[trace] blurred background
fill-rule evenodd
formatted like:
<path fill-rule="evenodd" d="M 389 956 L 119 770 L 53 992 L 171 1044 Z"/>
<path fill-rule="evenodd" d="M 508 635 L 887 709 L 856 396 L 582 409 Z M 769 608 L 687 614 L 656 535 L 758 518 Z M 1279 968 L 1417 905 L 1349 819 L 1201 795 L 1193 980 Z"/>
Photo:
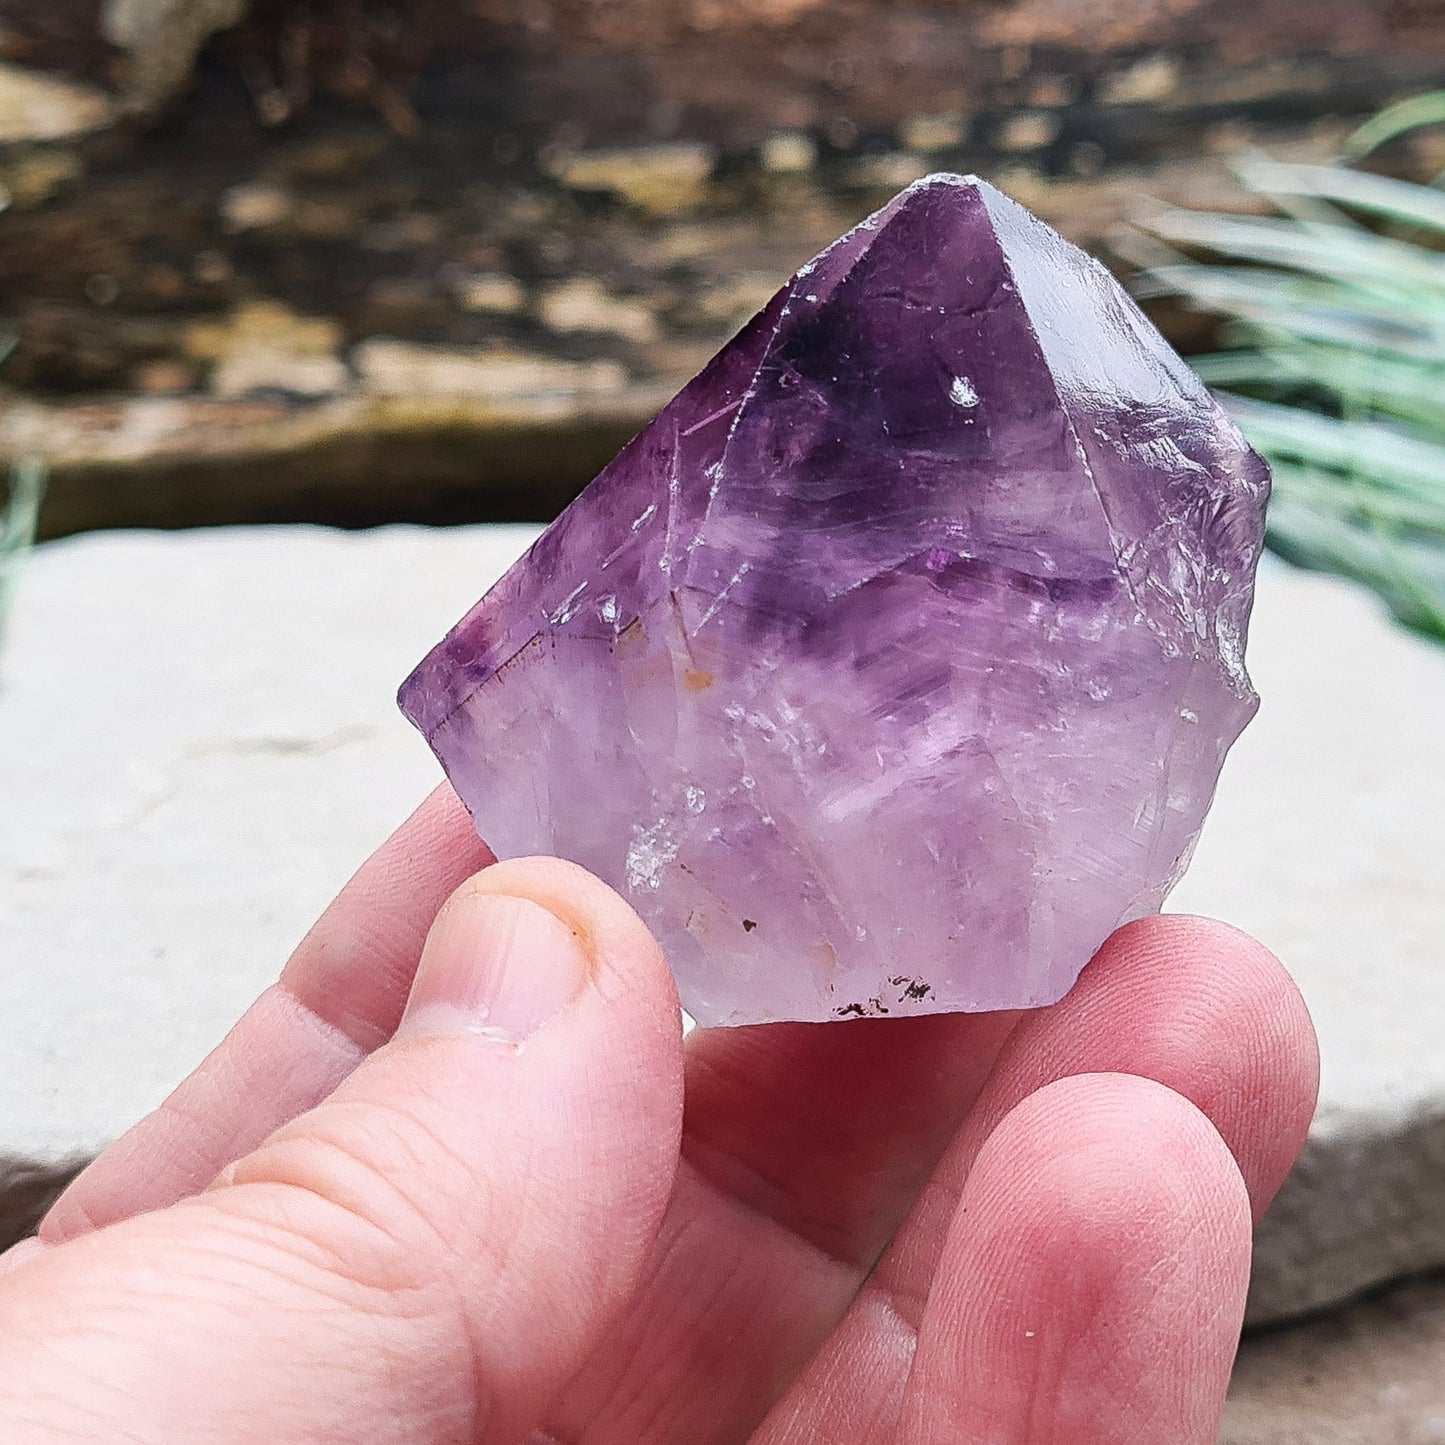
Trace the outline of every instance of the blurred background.
<path fill-rule="evenodd" d="M 913 179 L 938 168 L 980 172 L 1107 262 L 1231 407 L 1277 473 L 1250 663 L 1266 707 L 1239 747 L 1177 906 L 1217 913 L 1257 932 L 1296 971 L 1325 1039 L 1325 1092 L 1307 1156 L 1260 1232 L 1251 1323 L 1224 1438 L 1238 1445 L 1445 1442 L 1445 649 L 1445 0 L 163 0 L 0 0 L 0 1058 L 0 1243 L 23 1231 L 71 1168 L 162 1097 L 261 986 L 335 887 L 437 775 L 390 705 L 398 679 L 528 540 L 581 487 L 798 265 Z"/>
<path fill-rule="evenodd" d="M 0 0 L 0 339 L 0 460 L 42 456 L 50 479 L 41 536 L 105 527 L 304 521 L 351 525 L 549 517 L 800 262 L 918 175 L 940 168 L 978 171 L 1128 273 L 1161 261 L 1122 228 L 1149 208 L 1270 213 L 1272 192 L 1305 183 L 1274 175 L 1241 187 L 1234 168 L 1257 153 L 1296 163 L 1338 159 L 1358 124 L 1391 101 L 1429 89 L 1445 68 L 1445 8 L 1433 0 L 964 0 L 951 4 L 890 0 L 582 0 L 69 0 Z M 1219 316 L 1270 299 L 1241 295 L 1211 312 L 1166 299 L 1157 283 L 1150 304 L 1167 335 L 1188 353 L 1216 348 Z M 1445 130 L 1403 127 L 1372 152 L 1377 168 L 1422 181 L 1445 169 Z M 1196 223 L 1167 233 L 1172 244 L 1246 244 Z"/>

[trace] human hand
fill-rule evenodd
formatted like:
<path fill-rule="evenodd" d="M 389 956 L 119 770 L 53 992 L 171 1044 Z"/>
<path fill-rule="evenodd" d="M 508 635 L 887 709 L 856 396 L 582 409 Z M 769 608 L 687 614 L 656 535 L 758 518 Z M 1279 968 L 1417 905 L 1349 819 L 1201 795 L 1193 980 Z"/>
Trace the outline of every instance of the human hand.
<path fill-rule="evenodd" d="M 78 1177 L 31 1240 L 0 1259 L 0 1410 L 8 1441 L 315 1441 L 564 1445 L 1096 1445 L 1203 1445 L 1214 1438 L 1244 1305 L 1251 1225 L 1294 1161 L 1312 1112 L 1318 1059 L 1304 1004 L 1275 959 L 1237 931 L 1198 919 L 1148 918 L 1115 933 L 1066 999 L 1046 1011 L 701 1031 L 683 1043 L 671 979 L 655 944 L 621 899 L 579 869 L 551 861 L 491 862 L 449 789 L 441 788 L 359 872 L 232 1033 L 178 1091 Z"/>

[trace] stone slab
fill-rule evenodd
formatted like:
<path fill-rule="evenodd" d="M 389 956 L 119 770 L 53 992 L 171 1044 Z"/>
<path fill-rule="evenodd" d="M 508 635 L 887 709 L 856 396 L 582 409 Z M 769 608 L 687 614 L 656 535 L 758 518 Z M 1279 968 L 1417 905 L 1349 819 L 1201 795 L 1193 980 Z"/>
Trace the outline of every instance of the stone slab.
<path fill-rule="evenodd" d="M 0 1153 L 51 1160 L 96 1149 L 157 1103 L 269 981 L 319 909 L 440 776 L 428 750 L 394 707 L 395 686 L 437 635 L 524 546 L 532 530 L 506 527 L 451 533 L 402 528 L 349 534 L 312 529 L 94 535 L 39 547 L 22 577 L 0 681 L 0 1090 Z"/>
<path fill-rule="evenodd" d="M 393 689 L 410 666 L 534 534 L 526 527 L 356 532 L 284 529 L 91 536 L 39 548 L 23 580 L 0 685 L 0 1155 L 51 1163 L 95 1149 L 156 1103 L 272 978 L 297 938 L 355 865 L 438 777 L 433 760 L 393 709 Z M 1392 628 L 1371 599 L 1345 584 L 1274 566 L 1262 578 L 1250 661 L 1266 705 L 1233 756 L 1195 864 L 1170 906 L 1218 914 L 1256 932 L 1295 969 L 1321 1029 L 1325 1057 L 1322 1108 L 1303 1163 L 1259 1233 L 1252 1318 L 1279 1319 L 1332 1303 L 1376 1281 L 1445 1262 L 1445 978 L 1439 971 L 1445 927 L 1445 758 L 1438 744 L 1445 707 L 1445 653 Z"/>
<path fill-rule="evenodd" d="M 1407 1284 L 1328 1316 L 1246 1339 L 1237 1360 L 1219 1445 L 1445 1445 L 1445 1277 Z"/>
<path fill-rule="evenodd" d="M 1234 749 L 1190 870 L 1168 907 L 1224 917 L 1258 936 L 1290 967 L 1303 990 L 1322 1040 L 1321 1104 L 1304 1156 L 1258 1233 L 1250 1319 L 1262 1323 L 1320 1307 L 1379 1281 L 1445 1261 L 1445 795 L 1445 649 L 1389 624 L 1373 598 L 1348 584 L 1273 564 L 1263 575 L 1251 631 L 1249 666 L 1263 701 L 1259 715 Z"/>

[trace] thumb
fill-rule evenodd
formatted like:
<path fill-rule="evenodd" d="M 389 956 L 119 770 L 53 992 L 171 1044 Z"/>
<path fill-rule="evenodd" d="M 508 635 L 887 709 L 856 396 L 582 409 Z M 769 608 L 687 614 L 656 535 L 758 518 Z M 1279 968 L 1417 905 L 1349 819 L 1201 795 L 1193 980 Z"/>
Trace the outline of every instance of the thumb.
<path fill-rule="evenodd" d="M 578 867 L 535 858 L 496 865 L 466 882 L 441 910 L 429 935 L 397 1036 L 369 1058 L 322 1104 L 284 1126 L 199 1196 L 36 1252 L 5 1279 L 0 1294 L 0 1403 L 69 1439 L 95 1428 L 96 1400 L 123 1401 L 127 1439 L 315 1439 L 506 1442 L 524 1439 L 633 1293 L 670 1192 L 678 1154 L 682 1096 L 680 1017 L 670 977 L 657 947 L 626 903 Z"/>

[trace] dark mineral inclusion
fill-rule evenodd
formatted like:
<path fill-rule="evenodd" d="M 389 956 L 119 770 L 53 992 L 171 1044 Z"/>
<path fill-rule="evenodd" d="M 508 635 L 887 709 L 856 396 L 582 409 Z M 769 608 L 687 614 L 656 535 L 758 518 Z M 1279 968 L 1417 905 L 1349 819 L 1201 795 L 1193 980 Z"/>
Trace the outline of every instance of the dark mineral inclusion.
<path fill-rule="evenodd" d="M 406 681 L 401 699 L 499 856 L 555 852 L 584 864 L 626 894 L 668 951 L 686 1006 L 702 1024 L 1011 1008 L 1057 1000 L 1112 928 L 1157 908 L 1186 865 L 1227 750 L 1257 707 L 1242 660 L 1268 486 L 1267 470 L 1214 401 L 1103 268 L 992 187 L 975 179 L 940 174 L 920 181 L 808 264 L 559 518 Z"/>

